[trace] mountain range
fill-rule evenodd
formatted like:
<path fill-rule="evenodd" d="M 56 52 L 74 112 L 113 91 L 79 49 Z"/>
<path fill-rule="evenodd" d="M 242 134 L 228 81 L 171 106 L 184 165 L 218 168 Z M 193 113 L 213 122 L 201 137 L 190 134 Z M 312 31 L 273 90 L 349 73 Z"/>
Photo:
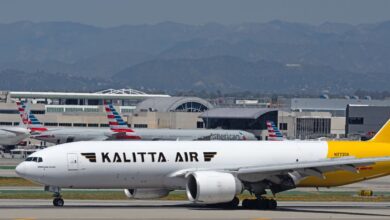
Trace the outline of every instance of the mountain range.
<path fill-rule="evenodd" d="M 390 21 L 372 24 L 353 25 L 336 23 L 325 23 L 317 26 L 305 24 L 274 21 L 263 23 L 247 23 L 235 25 L 223 25 L 212 23 L 201 25 L 189 25 L 170 22 L 166 22 L 150 25 L 128 25 L 106 28 L 70 22 L 45 22 L 37 23 L 25 21 L 0 25 L 0 73 L 3 77 L 0 89 L 37 90 L 94 90 L 103 86 L 145 88 L 170 92 L 175 91 L 198 90 L 281 92 L 320 92 L 324 90 L 330 90 L 336 93 L 349 93 L 360 89 L 375 91 L 388 90 L 390 68 Z M 26 79 L 43 81 L 40 87 L 23 83 Z M 77 83 L 67 83 L 56 85 L 51 81 L 79 80 Z"/>

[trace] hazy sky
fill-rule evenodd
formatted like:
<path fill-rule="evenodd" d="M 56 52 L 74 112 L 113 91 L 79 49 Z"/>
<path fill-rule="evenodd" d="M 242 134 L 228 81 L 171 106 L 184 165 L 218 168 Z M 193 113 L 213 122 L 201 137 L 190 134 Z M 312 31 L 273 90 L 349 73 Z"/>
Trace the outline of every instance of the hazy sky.
<path fill-rule="evenodd" d="M 277 19 L 294 22 L 302 22 L 316 24 L 328 21 L 349 23 L 353 24 L 378 22 L 379 21 L 390 20 L 390 0 L 191 0 L 73 0 L 0 0 L 0 23 L 6 23 L 23 20 L 40 21 L 72 21 L 101 26 L 115 26 L 125 24 L 135 24 L 156 23 L 164 21 L 171 21 L 190 24 L 203 24 L 209 22 L 216 22 L 226 24 L 235 24 L 245 22 L 265 22 Z"/>

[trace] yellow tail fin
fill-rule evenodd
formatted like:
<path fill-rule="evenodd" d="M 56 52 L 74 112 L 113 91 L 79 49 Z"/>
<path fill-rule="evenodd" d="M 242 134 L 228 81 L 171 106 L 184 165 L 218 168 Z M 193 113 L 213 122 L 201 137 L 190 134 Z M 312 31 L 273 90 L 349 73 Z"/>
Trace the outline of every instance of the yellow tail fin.
<path fill-rule="evenodd" d="M 371 140 L 377 142 L 386 142 L 390 143 L 390 120 L 388 120 L 385 124 L 377 133 Z"/>

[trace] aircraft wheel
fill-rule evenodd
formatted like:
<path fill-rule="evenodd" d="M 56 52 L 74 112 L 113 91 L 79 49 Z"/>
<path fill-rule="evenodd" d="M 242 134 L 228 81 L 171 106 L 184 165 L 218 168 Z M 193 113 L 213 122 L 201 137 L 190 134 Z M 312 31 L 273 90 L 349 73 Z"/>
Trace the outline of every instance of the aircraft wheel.
<path fill-rule="evenodd" d="M 58 206 L 62 207 L 64 204 L 64 200 L 61 198 L 54 198 L 53 200 L 53 204 L 54 206 Z"/>
<path fill-rule="evenodd" d="M 234 209 L 238 207 L 240 201 L 238 201 L 240 200 L 236 197 L 235 196 L 233 200 L 229 202 L 224 204 L 224 207 L 230 209 Z"/>
<path fill-rule="evenodd" d="M 268 200 L 268 209 L 273 210 L 275 210 L 277 207 L 277 201 L 273 199 L 269 199 L 271 200 Z"/>
<path fill-rule="evenodd" d="M 255 208 L 255 204 L 256 200 L 246 199 L 244 201 L 243 199 L 242 206 L 243 208 L 248 209 L 253 209 Z"/>

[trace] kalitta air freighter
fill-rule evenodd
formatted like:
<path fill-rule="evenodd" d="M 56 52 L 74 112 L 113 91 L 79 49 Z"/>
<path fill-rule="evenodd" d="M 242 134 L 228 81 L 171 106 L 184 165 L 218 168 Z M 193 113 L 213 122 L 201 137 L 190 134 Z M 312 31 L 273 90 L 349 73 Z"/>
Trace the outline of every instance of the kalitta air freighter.
<path fill-rule="evenodd" d="M 237 195 L 246 190 L 254 194 L 257 199 L 243 201 L 242 206 L 250 208 L 273 209 L 277 207 L 276 201 L 265 197 L 266 190 L 270 190 L 274 194 L 298 187 L 334 187 L 389 175 L 390 171 L 390 119 L 371 141 L 263 141 L 145 141 L 123 142 L 108 141 L 104 142 L 77 142 L 54 146 L 32 154 L 16 168 L 16 173 L 22 177 L 44 185 L 46 190 L 54 192 L 53 204 L 61 207 L 64 203 L 60 193 L 60 188 L 91 189 L 123 189 L 128 197 L 143 199 L 159 198 L 167 195 L 171 190 L 185 190 L 189 200 L 195 203 L 234 208 L 238 206 L 239 202 Z"/>

